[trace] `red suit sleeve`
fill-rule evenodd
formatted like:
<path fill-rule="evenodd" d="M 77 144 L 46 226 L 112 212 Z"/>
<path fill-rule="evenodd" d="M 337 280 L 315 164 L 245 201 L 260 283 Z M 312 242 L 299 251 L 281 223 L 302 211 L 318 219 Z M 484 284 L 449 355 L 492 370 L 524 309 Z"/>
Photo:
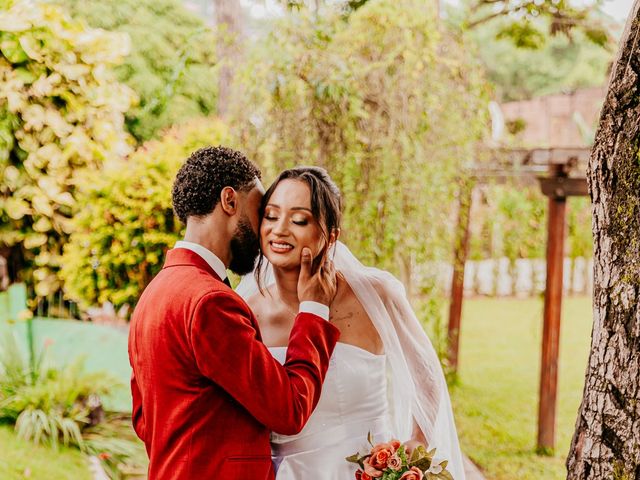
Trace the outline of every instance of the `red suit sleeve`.
<path fill-rule="evenodd" d="M 145 440 L 145 424 L 142 406 L 142 400 L 139 388 L 136 381 L 135 376 L 132 371 L 131 380 L 132 404 L 132 422 L 134 430 L 140 439 L 144 442 Z"/>
<path fill-rule="evenodd" d="M 324 319 L 309 313 L 298 313 L 290 335 L 286 361 L 284 366 L 278 363 L 260 340 L 248 306 L 232 292 L 213 292 L 203 297 L 195 310 L 191 325 L 190 337 L 197 365 L 202 374 L 220 386 L 239 402 L 261 423 L 277 433 L 289 435 L 298 433 L 303 427 L 317 404 L 331 354 L 339 337 L 339 330 Z"/>

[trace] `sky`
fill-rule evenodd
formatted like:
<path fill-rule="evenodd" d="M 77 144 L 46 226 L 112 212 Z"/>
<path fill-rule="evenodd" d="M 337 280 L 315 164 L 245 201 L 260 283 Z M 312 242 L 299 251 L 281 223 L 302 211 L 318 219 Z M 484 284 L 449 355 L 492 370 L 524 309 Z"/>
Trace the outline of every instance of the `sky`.
<path fill-rule="evenodd" d="M 246 0 L 241 0 L 242 5 L 250 10 L 252 15 L 258 18 L 277 14 L 280 9 L 279 1 L 273 0 L 265 0 L 262 2 L 257 2 Z M 617 20 L 622 21 L 626 20 L 634 0 L 603 0 L 603 10 Z M 593 0 L 575 0 L 576 4 L 592 3 Z M 451 3 L 458 3 L 458 0 L 442 0 Z"/>
<path fill-rule="evenodd" d="M 617 20 L 626 20 L 634 0 L 604 0 L 603 5 L 603 10 Z"/>

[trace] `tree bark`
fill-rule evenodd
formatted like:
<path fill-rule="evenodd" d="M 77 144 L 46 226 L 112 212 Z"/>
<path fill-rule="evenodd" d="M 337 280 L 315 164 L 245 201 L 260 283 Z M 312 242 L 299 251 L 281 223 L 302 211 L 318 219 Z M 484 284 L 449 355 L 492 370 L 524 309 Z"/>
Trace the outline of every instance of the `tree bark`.
<path fill-rule="evenodd" d="M 568 479 L 640 479 L 640 160 L 639 153 L 640 131 L 640 0 L 635 1 L 620 44 L 620 50 L 612 72 L 588 169 L 589 189 L 592 201 L 594 250 L 594 294 L 593 303 L 594 319 L 591 348 L 583 395 L 570 452 L 567 461 Z"/>
<path fill-rule="evenodd" d="M 236 66 L 239 62 L 242 50 L 241 46 L 243 37 L 242 27 L 243 23 L 243 13 L 239 0 L 214 0 L 217 42 L 217 54 L 220 64 L 218 86 L 218 115 L 223 119 L 227 117 L 231 100 L 233 80 Z"/>

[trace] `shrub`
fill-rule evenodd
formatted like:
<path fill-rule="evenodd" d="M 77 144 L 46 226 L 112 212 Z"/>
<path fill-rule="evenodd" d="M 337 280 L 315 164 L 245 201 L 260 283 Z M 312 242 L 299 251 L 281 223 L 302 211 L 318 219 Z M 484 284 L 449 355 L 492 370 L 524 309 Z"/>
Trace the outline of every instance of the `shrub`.
<path fill-rule="evenodd" d="M 48 366 L 41 359 L 36 362 L 37 368 L 33 370 L 33 365 L 24 360 L 12 332 L 7 332 L 1 349 L 0 366 L 0 421 L 14 424 L 19 437 L 38 443 L 46 443 L 57 449 L 59 442 L 85 449 L 82 432 L 88 426 L 99 423 L 102 410 L 100 396 L 108 393 L 116 381 L 104 373 L 84 373 L 83 359 L 79 358 L 63 368 L 57 369 Z"/>
<path fill-rule="evenodd" d="M 106 165 L 103 171 L 88 173 L 82 184 L 78 215 L 74 219 L 74 232 L 65 248 L 61 273 L 65 283 L 65 293 L 83 307 L 110 302 L 118 309 L 126 304 L 134 305 L 146 285 L 161 268 L 164 254 L 181 236 L 182 228 L 172 210 L 170 193 L 173 180 L 180 166 L 192 151 L 205 145 L 228 143 L 228 134 L 225 125 L 216 119 L 200 119 L 169 131 L 161 140 L 149 142 L 141 147 L 127 160 L 118 160 Z"/>
<path fill-rule="evenodd" d="M 105 2 L 101 0 L 56 0 L 68 9 L 75 18 L 86 21 L 90 26 L 128 34 L 132 42 L 131 54 L 115 69 L 118 79 L 130 86 L 139 95 L 140 103 L 127 112 L 127 127 L 140 143 L 156 136 L 160 130 L 196 117 L 210 114 L 215 111 L 217 100 L 217 85 L 215 67 L 215 41 L 213 32 L 206 28 L 203 20 L 187 11 L 178 0 L 120 0 L 116 2 Z"/>
<path fill-rule="evenodd" d="M 133 92 L 113 79 L 108 68 L 128 52 L 127 37 L 86 28 L 64 16 L 58 7 L 46 3 L 16 0 L 0 3 L 0 138 L 0 173 L 3 179 L 0 189 L 0 245 L 21 263 L 22 269 L 16 277 L 35 287 L 36 294 L 42 297 L 58 290 L 59 284 L 56 274 L 64 241 L 72 229 L 71 218 L 75 210 L 75 186 L 78 174 L 86 167 L 97 167 L 106 159 L 129 152 L 131 138 L 124 129 L 124 113 L 132 102 Z"/>

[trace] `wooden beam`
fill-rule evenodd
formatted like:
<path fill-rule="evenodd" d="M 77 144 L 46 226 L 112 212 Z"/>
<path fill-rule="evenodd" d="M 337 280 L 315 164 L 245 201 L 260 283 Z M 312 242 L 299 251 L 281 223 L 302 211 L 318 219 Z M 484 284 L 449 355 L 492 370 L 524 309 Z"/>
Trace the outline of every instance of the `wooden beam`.
<path fill-rule="evenodd" d="M 584 196 L 588 195 L 588 187 L 586 178 L 554 177 L 544 178 L 539 179 L 540 184 L 543 194 L 549 197 L 558 198 L 565 198 L 569 196 Z"/>
<path fill-rule="evenodd" d="M 547 271 L 545 297 L 541 363 L 539 407 L 538 414 L 538 434 L 537 445 L 539 453 L 551 454 L 555 446 L 555 429 L 558 375 L 559 344 L 563 282 L 564 242 L 566 207 L 566 197 L 555 195 L 556 191 L 549 197 L 547 255 Z"/>
<path fill-rule="evenodd" d="M 458 367 L 459 338 L 464 290 L 464 282 L 465 266 L 469 251 L 470 223 L 470 216 L 474 183 L 473 181 L 467 181 L 462 183 L 459 195 L 459 205 L 454 254 L 454 258 L 448 328 L 448 361 L 449 367 L 453 373 L 457 373 Z"/>

